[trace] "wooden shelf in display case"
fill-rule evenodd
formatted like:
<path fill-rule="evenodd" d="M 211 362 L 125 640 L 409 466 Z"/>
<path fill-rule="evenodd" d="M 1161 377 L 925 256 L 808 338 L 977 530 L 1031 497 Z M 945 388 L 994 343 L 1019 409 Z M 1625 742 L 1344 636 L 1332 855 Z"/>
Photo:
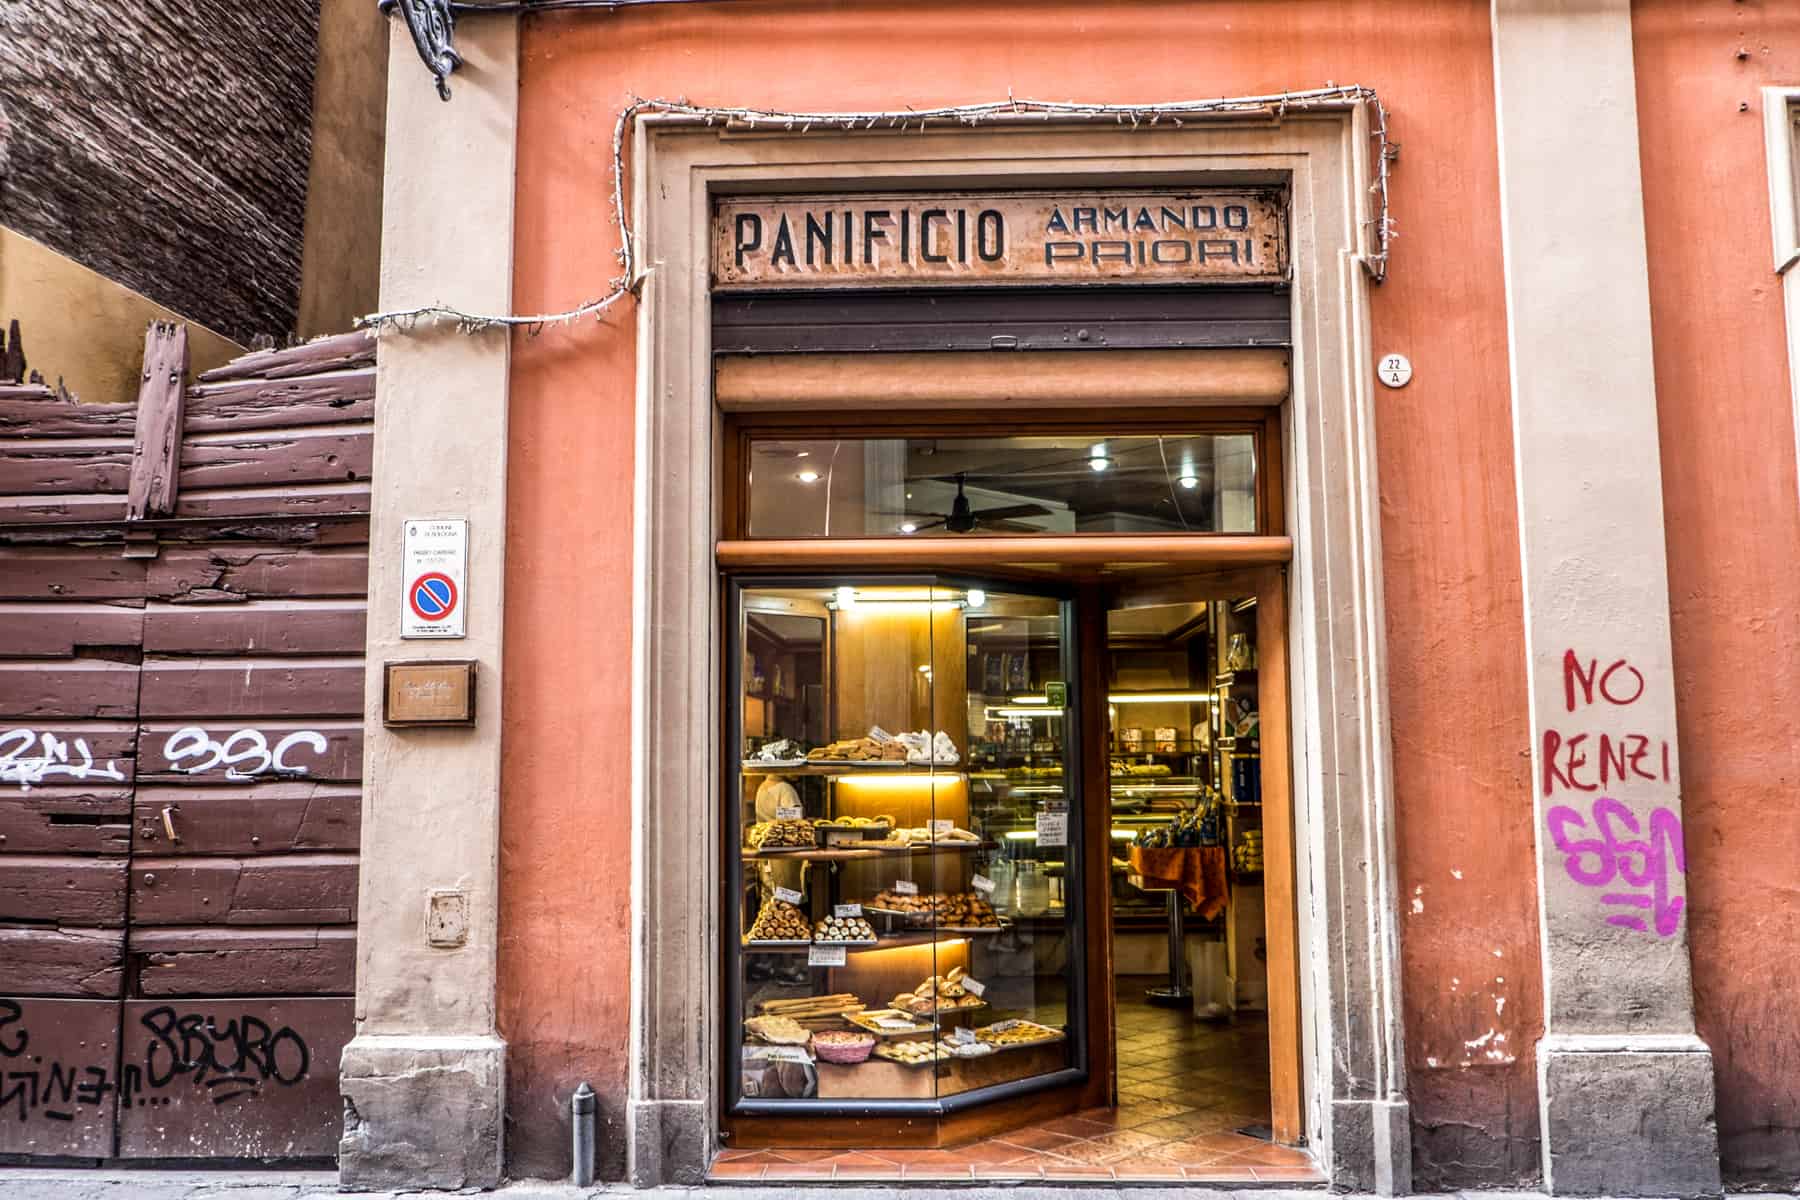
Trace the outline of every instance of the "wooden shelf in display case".
<path fill-rule="evenodd" d="M 808 760 L 792 765 L 747 761 L 740 764 L 741 773 L 747 776 L 780 775 L 841 775 L 868 772 L 872 774 L 888 774 L 898 771 L 942 777 L 959 777 L 963 775 L 959 764 L 937 764 L 868 760 Z"/>
<path fill-rule="evenodd" d="M 753 952 L 797 954 L 806 952 L 814 945 L 846 947 L 849 952 L 881 950 L 932 944 L 947 940 L 1002 933 L 1005 928 L 975 927 L 941 927 L 935 930 L 883 935 L 873 942 L 754 941 L 741 943 L 745 950 Z"/>
<path fill-rule="evenodd" d="M 909 857 L 943 853 L 961 853 L 995 849 L 999 843 L 985 841 L 981 842 L 938 842 L 900 846 L 886 846 L 868 849 L 860 848 L 781 848 L 762 850 L 743 850 L 742 857 L 746 860 L 781 858 L 832 861 Z"/>
<path fill-rule="evenodd" d="M 951 1055 L 918 1064 L 905 1064 L 875 1056 L 863 1063 L 848 1066 L 819 1062 L 818 1067 L 818 1096 L 824 1099 L 860 1099 L 872 1097 L 929 1100 L 1063 1069 L 1064 1057 L 1059 1040 L 1021 1048 L 1018 1052 L 965 1057 Z"/>

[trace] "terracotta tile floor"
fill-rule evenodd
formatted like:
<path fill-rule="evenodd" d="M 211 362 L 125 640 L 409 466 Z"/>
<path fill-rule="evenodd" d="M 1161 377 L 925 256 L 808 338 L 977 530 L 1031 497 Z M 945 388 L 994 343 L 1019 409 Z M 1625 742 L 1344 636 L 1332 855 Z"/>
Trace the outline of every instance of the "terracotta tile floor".
<path fill-rule="evenodd" d="M 1121 978 L 1118 982 L 1118 1107 L 1088 1110 L 958 1147 L 915 1150 L 726 1150 L 715 1160 L 710 1179 L 723 1183 L 818 1182 L 942 1182 L 984 1180 L 1055 1182 L 1280 1182 L 1288 1185 L 1325 1182 L 1309 1155 L 1238 1131 L 1269 1124 L 1267 1024 L 1252 1016 L 1224 1026 L 1195 1023 L 1186 1010 L 1154 1008 L 1143 1001 L 1143 987 L 1156 980 Z"/>

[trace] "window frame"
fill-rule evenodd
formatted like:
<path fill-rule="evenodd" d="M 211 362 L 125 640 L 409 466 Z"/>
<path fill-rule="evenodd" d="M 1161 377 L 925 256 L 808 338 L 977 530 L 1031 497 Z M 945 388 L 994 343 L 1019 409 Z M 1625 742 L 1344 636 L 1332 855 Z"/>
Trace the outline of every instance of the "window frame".
<path fill-rule="evenodd" d="M 1197 553 L 1204 543 L 1233 539 L 1279 537 L 1286 535 L 1280 408 L 1222 407 L 1204 409 L 1132 409 L 1113 412 L 995 413 L 973 410 L 920 412 L 859 413 L 853 418 L 833 419 L 814 412 L 771 412 L 724 414 L 720 542 L 738 544 L 753 557 L 757 546 L 815 544 L 820 562 L 838 558 L 847 565 L 861 557 L 855 544 L 891 543 L 895 557 L 915 558 L 922 566 L 945 548 L 973 543 L 1001 552 L 1013 546 L 1022 551 L 1051 537 L 1090 543 L 1115 543 L 1128 555 L 1133 541 L 1143 548 L 1172 538 L 1195 539 Z M 1055 534 L 933 534 L 855 537 L 755 538 L 748 531 L 750 445 L 757 438 L 802 436 L 847 439 L 970 436 L 992 435 L 999 426 L 1007 436 L 1053 435 L 1116 436 L 1237 434 L 1254 438 L 1256 465 L 1255 529 L 1249 533 L 1207 532 L 1172 534 L 1091 533 Z M 841 558 L 826 548 L 834 546 L 845 549 Z"/>
<path fill-rule="evenodd" d="M 1792 413 L 1794 418 L 1796 461 L 1800 464 L 1800 85 L 1762 88 L 1766 157 L 1770 196 L 1773 262 L 1775 274 L 1781 279 L 1784 302 Z"/>

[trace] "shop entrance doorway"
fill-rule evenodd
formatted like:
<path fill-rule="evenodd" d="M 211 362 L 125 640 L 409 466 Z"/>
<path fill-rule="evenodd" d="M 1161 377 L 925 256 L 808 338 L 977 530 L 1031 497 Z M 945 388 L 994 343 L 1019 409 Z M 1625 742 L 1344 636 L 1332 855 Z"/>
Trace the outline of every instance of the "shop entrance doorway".
<path fill-rule="evenodd" d="M 718 1179 L 1080 1178 L 1155 1181 L 1317 1179 L 1301 1141 L 1285 667 L 1285 587 L 1278 484 L 1267 453 L 1278 426 L 1267 414 L 1215 411 L 1206 419 L 1162 413 L 1040 420 L 997 431 L 963 414 L 885 415 L 845 427 L 783 413 L 727 423 L 727 538 L 716 551 L 724 575 L 727 682 L 723 924 L 728 930 L 720 1056 L 735 1069 L 724 1088 Z"/>

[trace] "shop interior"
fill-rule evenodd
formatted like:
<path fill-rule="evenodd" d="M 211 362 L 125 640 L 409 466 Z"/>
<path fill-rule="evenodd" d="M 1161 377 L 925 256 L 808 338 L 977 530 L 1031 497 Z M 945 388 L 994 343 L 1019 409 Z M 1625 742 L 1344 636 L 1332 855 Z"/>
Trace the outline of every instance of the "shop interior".
<path fill-rule="evenodd" d="M 1272 1140 L 1257 594 L 1166 587 L 1140 590 L 934 572 L 734 579 L 729 596 L 730 722 L 739 751 L 728 778 L 726 1011 L 727 1141 L 713 1172 L 721 1180 L 965 1178 L 1310 1179 L 1305 1151 Z M 1251 526 L 1248 447 L 1220 438 L 986 439 L 977 446 L 786 441 L 767 448 L 746 504 L 751 531 L 779 536 L 914 535 L 930 524 L 1129 529 Z M 1096 489 L 1096 453 L 1120 472 Z"/>

